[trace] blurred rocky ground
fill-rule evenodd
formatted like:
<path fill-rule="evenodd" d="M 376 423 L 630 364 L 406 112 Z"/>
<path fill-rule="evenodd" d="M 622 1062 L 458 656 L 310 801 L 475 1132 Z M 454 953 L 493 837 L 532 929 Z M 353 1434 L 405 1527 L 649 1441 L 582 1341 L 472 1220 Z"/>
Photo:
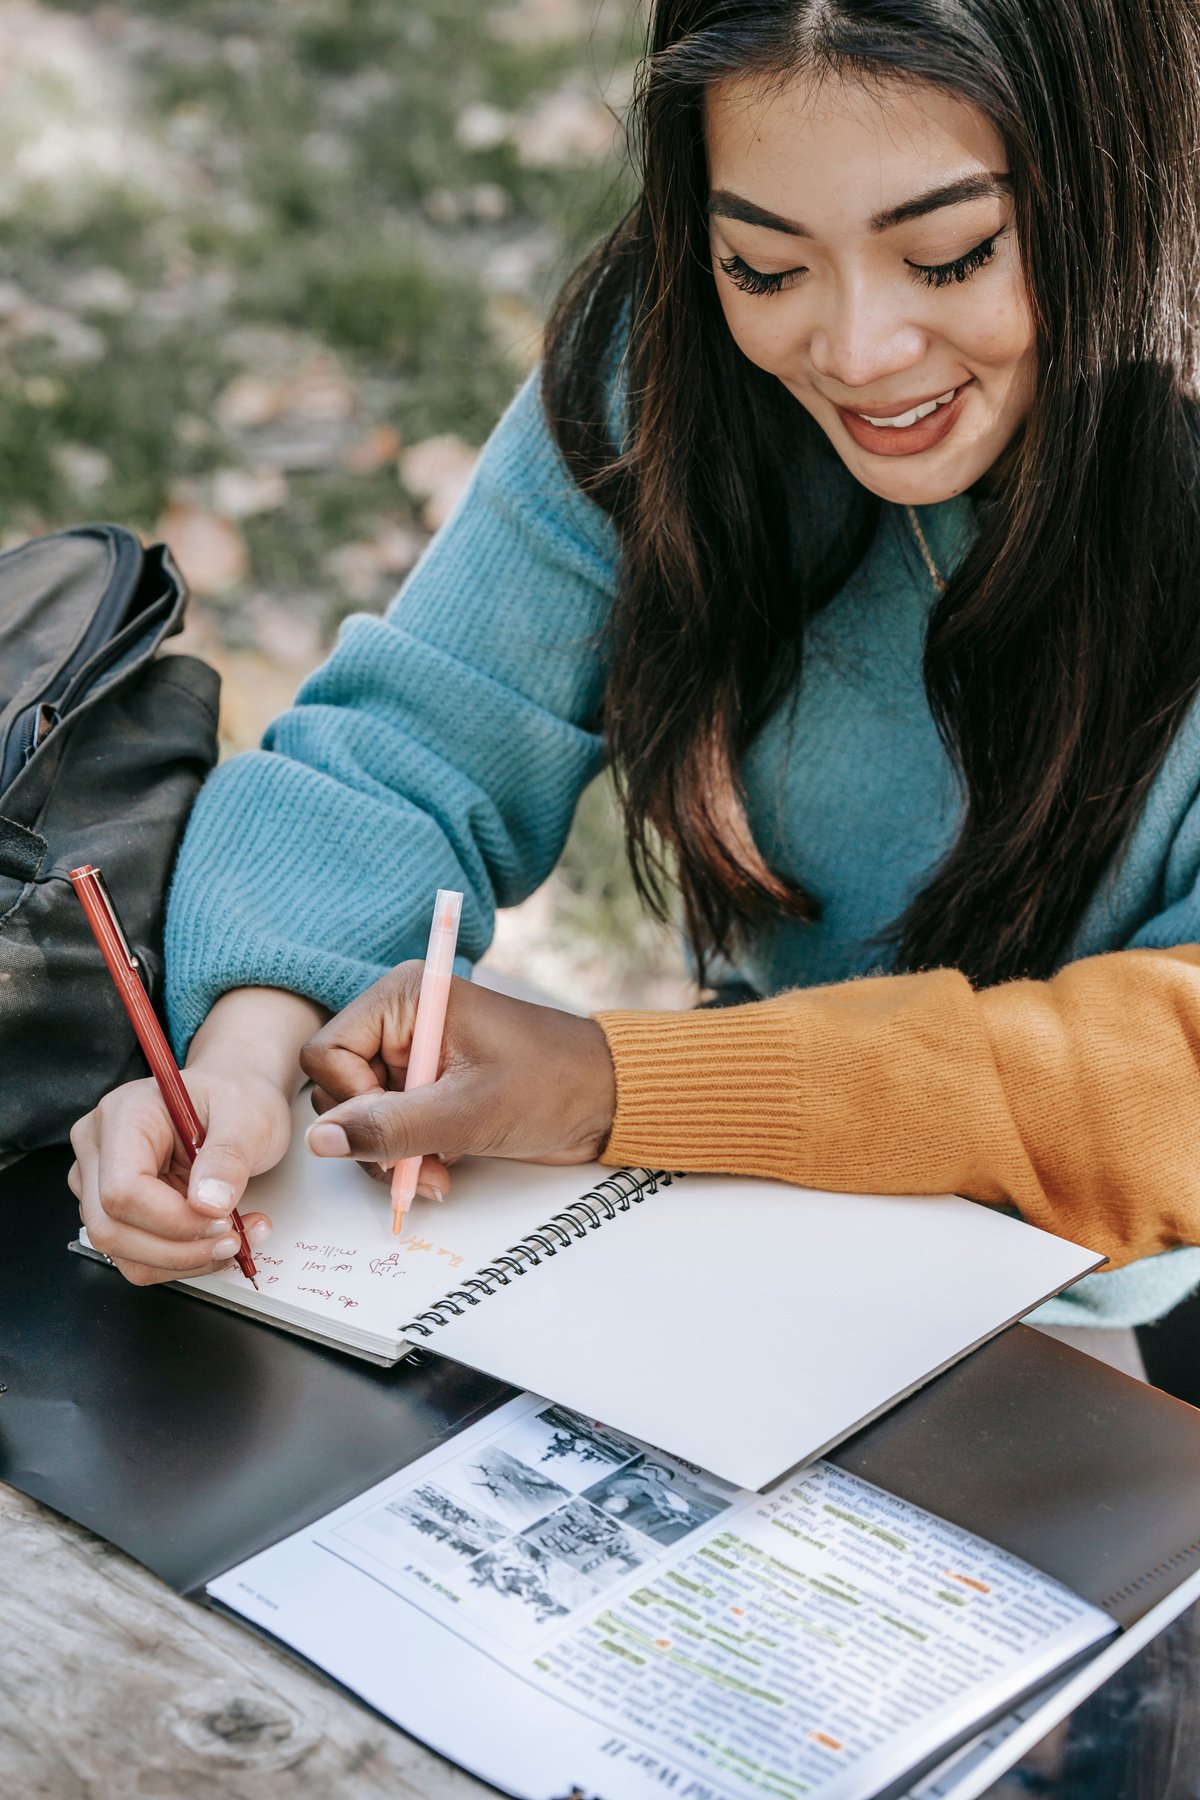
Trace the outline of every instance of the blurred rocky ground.
<path fill-rule="evenodd" d="M 577 254 L 620 215 L 626 198 L 618 122 L 629 92 L 642 22 L 634 0 L 149 0 L 131 5 L 0 1 L 0 543 L 91 518 L 111 518 L 171 543 L 194 594 L 188 640 L 224 674 L 223 749 L 251 746 L 354 610 L 383 608 L 460 492 L 486 434 L 538 355 L 541 318 Z M 643 919 L 623 864 L 612 796 L 603 782 L 586 795 L 560 869 L 535 897 L 502 917 L 494 957 L 504 966 L 582 1003 L 683 1004 L 691 995 L 675 938 Z"/>

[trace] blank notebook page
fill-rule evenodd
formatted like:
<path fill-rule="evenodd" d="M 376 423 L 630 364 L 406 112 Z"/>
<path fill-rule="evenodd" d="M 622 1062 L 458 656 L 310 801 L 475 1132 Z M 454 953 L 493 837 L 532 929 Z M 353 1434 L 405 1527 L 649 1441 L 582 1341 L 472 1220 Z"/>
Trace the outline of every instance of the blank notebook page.
<path fill-rule="evenodd" d="M 817 1455 L 943 1367 L 1103 1260 L 1094 1253 L 968 1200 L 827 1194 L 763 1180 L 690 1176 L 660 1190 L 432 1332 L 427 1347 L 627 1431 L 746 1488 L 759 1489 L 792 1467 Z"/>

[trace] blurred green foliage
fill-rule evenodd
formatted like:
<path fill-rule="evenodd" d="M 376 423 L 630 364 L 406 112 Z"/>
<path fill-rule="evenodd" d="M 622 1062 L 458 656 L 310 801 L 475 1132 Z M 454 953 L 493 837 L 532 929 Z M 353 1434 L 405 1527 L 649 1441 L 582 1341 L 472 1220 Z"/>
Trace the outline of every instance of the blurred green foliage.
<path fill-rule="evenodd" d="M 0 536 L 12 538 L 97 516 L 152 532 L 168 505 L 212 505 L 214 471 L 286 470 L 286 502 L 236 519 L 248 572 L 205 602 L 227 650 L 254 654 L 256 604 L 304 618 L 327 641 L 346 612 L 386 600 L 397 574 L 384 567 L 375 593 L 345 591 L 330 555 L 387 529 L 423 536 L 418 496 L 406 492 L 392 453 L 371 464 L 354 463 L 329 424 L 238 418 L 223 401 L 240 380 L 268 385 L 327 362 L 352 411 L 344 435 L 394 431 L 401 446 L 449 432 L 480 445 L 520 381 L 554 292 L 584 249 L 621 217 L 631 191 L 616 151 L 522 147 L 520 127 L 563 98 L 598 115 L 602 94 L 627 87 L 643 30 L 639 0 L 159 0 L 96 7 L 93 0 L 33 0 L 30 18 L 73 23 L 80 66 L 61 66 L 49 29 L 45 59 L 23 71 L 32 111 L 19 129 L 78 139 L 79 166 L 48 186 L 18 189 L 6 165 L 0 117 Z M 563 972 L 598 963 L 594 1000 L 630 998 L 680 961 L 668 938 L 644 919 L 624 861 L 612 787 L 602 779 L 584 797 L 556 879 L 549 942 Z M 93 127 L 133 146 L 131 166 L 100 178 L 86 134 Z M 553 29 L 537 30 L 540 3 Z"/>
<path fill-rule="evenodd" d="M 180 411 L 213 421 L 216 401 L 237 367 L 226 346 L 241 325 L 276 325 L 334 350 L 353 385 L 369 390 L 368 415 L 394 423 L 405 442 L 448 430 L 480 443 L 523 373 L 489 320 L 490 290 L 480 271 L 488 251 L 506 243 L 528 247 L 524 298 L 537 316 L 585 244 L 611 225 L 628 200 L 616 157 L 528 167 L 508 140 L 473 147 L 457 127 L 464 108 L 485 106 L 510 119 L 564 87 L 594 97 L 637 52 L 637 7 L 616 3 L 583 10 L 584 31 L 510 42 L 503 31 L 504 0 L 137 0 L 98 39 L 98 51 L 126 68 L 147 155 L 170 166 L 178 191 L 157 200 L 114 182 L 81 217 L 62 219 L 35 194 L 26 208 L 9 206 L 0 245 L 0 274 L 41 305 L 58 306 L 73 277 L 97 267 L 118 270 L 134 291 L 127 316 L 88 316 L 105 354 L 65 364 L 55 342 L 34 336 L 4 359 L 0 473 L 0 528 L 12 533 L 76 519 L 81 500 L 49 455 L 54 440 L 81 441 L 105 453 L 113 470 L 93 504 L 148 528 L 177 481 L 239 456 L 237 444 L 176 429 Z M 470 197 L 482 187 L 502 197 L 501 217 L 474 220 Z M 98 9 L 79 0 L 51 0 L 42 10 L 92 20 Z M 50 405 L 36 399 L 47 376 L 68 390 Z M 205 270 L 220 278 L 205 293 Z"/>

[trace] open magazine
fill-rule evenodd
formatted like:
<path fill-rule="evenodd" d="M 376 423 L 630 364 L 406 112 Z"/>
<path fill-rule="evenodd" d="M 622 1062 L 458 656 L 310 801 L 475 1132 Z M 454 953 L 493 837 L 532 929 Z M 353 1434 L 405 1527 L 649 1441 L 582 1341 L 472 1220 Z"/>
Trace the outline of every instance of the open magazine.
<path fill-rule="evenodd" d="M 506 1792 L 536 1800 L 647 1800 L 667 1792 L 686 1800 L 871 1800 L 907 1782 L 1117 1629 L 1109 1615 L 1016 1557 L 826 1461 L 814 1464 L 760 1494 L 735 1488 L 677 1459 L 527 1393 L 365 1493 L 208 1584 L 209 1596 L 286 1642 L 415 1736 Z"/>

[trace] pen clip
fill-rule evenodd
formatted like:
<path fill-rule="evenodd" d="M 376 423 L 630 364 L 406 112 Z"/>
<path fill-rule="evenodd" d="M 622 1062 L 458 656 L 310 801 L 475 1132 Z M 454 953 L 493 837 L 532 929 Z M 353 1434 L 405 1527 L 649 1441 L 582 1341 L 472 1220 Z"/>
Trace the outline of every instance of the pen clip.
<path fill-rule="evenodd" d="M 82 876 L 92 888 L 95 898 L 102 909 L 130 968 L 140 974 L 140 964 L 131 947 L 110 892 L 100 869 L 89 865 L 85 869 L 71 872 Z"/>

